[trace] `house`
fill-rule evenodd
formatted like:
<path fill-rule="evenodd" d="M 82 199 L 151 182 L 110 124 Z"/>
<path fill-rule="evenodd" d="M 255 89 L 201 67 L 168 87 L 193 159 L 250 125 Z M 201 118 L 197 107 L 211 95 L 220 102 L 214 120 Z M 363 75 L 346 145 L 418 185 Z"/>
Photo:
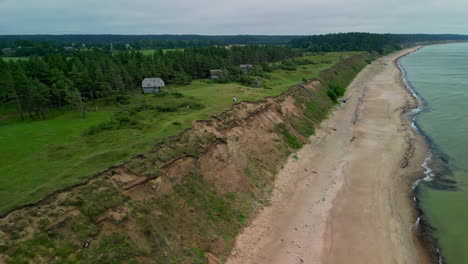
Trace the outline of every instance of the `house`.
<path fill-rule="evenodd" d="M 145 78 L 142 82 L 143 93 L 147 94 L 150 93 L 156 93 L 160 92 L 162 87 L 165 87 L 165 85 L 164 81 L 160 78 Z"/>
<path fill-rule="evenodd" d="M 243 64 L 239 65 L 239 66 L 241 70 L 245 75 L 247 73 L 252 69 L 253 65 L 251 64 Z"/>
<path fill-rule="evenodd" d="M 6 55 L 7 54 L 13 53 L 15 50 L 12 48 L 3 48 L 2 51 L 2 53 Z"/>
<path fill-rule="evenodd" d="M 210 73 L 211 79 L 225 79 L 227 76 L 227 72 L 225 70 L 217 69 L 212 69 L 214 70 L 210 70 Z"/>
<path fill-rule="evenodd" d="M 66 51 L 72 51 L 75 49 L 71 46 L 65 46 L 64 49 Z"/>

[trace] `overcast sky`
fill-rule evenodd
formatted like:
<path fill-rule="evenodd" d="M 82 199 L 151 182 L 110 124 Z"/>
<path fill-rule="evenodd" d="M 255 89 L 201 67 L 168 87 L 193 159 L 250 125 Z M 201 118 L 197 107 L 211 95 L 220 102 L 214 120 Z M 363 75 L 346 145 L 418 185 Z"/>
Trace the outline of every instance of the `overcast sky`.
<path fill-rule="evenodd" d="M 468 34 L 468 0 L 190 0 L 38 0 L 0 0 L 0 34 L 151 34 L 206 34 L 211 35 L 230 34 L 257 34 L 298 35 L 340 32 L 415 33 L 455 33 Z"/>

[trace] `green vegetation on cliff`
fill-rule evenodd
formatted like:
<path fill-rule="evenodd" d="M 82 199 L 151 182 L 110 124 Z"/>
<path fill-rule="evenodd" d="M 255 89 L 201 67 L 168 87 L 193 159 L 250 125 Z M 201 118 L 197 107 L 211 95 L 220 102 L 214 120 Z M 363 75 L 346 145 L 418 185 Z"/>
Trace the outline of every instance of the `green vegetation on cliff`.
<path fill-rule="evenodd" d="M 293 70 L 276 69 L 269 73 L 265 73 L 263 79 L 266 89 L 253 88 L 237 83 L 215 83 L 207 79 L 193 81 L 190 85 L 173 85 L 167 88 L 173 92 L 164 96 L 144 95 L 135 92 L 128 97 L 128 104 L 106 103 L 105 98 L 97 100 L 95 106 L 89 103 L 86 119 L 82 118 L 79 112 L 65 108 L 49 110 L 46 120 L 20 121 L 13 102 L 0 105 L 0 130 L 1 152 L 6 153 L 0 161 L 0 207 L 1 212 L 23 204 L 35 201 L 56 190 L 83 181 L 99 171 L 122 162 L 149 149 L 165 138 L 175 135 L 192 126 L 193 121 L 207 119 L 232 107 L 232 97 L 237 97 L 239 101 L 257 101 L 269 96 L 277 96 L 293 85 L 301 82 L 303 78 L 314 78 L 323 70 L 332 66 L 341 60 L 358 53 L 349 51 L 348 53 L 326 53 L 312 54 L 299 58 Z"/>
<path fill-rule="evenodd" d="M 367 52 L 344 58 L 330 68 L 324 70 L 307 82 L 284 89 L 267 89 L 259 91 L 283 93 L 267 101 L 250 103 L 243 102 L 207 121 L 201 122 L 196 126 L 131 159 L 123 165 L 109 169 L 86 184 L 60 194 L 36 206 L 18 211 L 0 220 L 1 239 L 0 260 L 5 259 L 9 263 L 23 263 L 27 261 L 37 263 L 208 263 L 208 256 L 224 260 L 229 254 L 238 233 L 259 209 L 267 203 L 277 173 L 288 156 L 306 143 L 320 122 L 327 117 L 334 105 L 327 92 L 335 86 L 346 87 L 354 77 L 373 57 Z M 177 91 L 189 94 L 206 106 L 210 105 L 196 96 L 198 88 L 176 87 Z M 252 94 L 251 100 L 259 99 L 266 95 Z M 210 94 L 215 94 L 218 88 L 216 84 Z M 302 67 L 317 67 L 315 63 Z M 281 71 L 271 75 L 288 74 Z M 210 98 L 212 103 L 219 98 Z"/>

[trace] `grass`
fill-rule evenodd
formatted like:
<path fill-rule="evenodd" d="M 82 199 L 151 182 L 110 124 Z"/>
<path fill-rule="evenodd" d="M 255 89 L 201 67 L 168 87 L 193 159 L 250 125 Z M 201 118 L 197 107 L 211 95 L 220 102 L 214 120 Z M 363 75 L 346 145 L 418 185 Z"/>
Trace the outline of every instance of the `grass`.
<path fill-rule="evenodd" d="M 295 71 L 277 70 L 271 73 L 269 78 L 262 80 L 269 89 L 249 88 L 236 83 L 218 84 L 205 80 L 195 80 L 190 85 L 169 87 L 167 89 L 183 93 L 183 97 L 171 95 L 160 97 L 136 94 L 131 100 L 131 104 L 122 106 L 107 106 L 101 101 L 97 111 L 90 111 L 84 120 L 77 112 L 70 110 L 53 110 L 48 113 L 48 119 L 43 121 L 19 121 L 18 115 L 14 113 L 14 105 L 0 105 L 0 151 L 4 154 L 0 162 L 0 213 L 22 204 L 33 202 L 54 191 L 82 181 L 96 173 L 109 167 L 123 162 L 136 154 L 142 153 L 153 147 L 164 138 L 175 135 L 190 127 L 195 120 L 206 119 L 230 108 L 232 104 L 232 97 L 237 97 L 239 101 L 256 101 L 268 96 L 276 96 L 287 90 L 291 86 L 301 82 L 303 78 L 313 78 L 322 70 L 331 66 L 341 58 L 355 53 L 354 52 L 311 55 L 304 57 L 316 63 L 299 66 Z M 118 129 L 102 131 L 92 135 L 84 135 L 90 128 L 111 121 L 115 112 L 143 107 L 143 100 L 150 110 L 136 112 L 139 123 L 138 127 L 122 127 Z M 183 107 L 171 112 L 162 112 L 154 109 L 160 107 L 188 104 L 203 104 L 204 108 L 191 108 Z M 290 144 L 294 145 L 299 144 L 291 137 Z"/>
<path fill-rule="evenodd" d="M 1 57 L 1 59 L 3 59 L 5 61 L 13 61 L 22 60 L 26 60 L 29 58 L 27 57 Z"/>

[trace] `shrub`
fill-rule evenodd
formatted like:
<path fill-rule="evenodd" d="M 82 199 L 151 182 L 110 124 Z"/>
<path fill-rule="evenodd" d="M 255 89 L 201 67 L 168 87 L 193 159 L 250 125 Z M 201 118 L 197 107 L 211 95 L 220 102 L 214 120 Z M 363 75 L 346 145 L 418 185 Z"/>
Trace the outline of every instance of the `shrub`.
<path fill-rule="evenodd" d="M 99 124 L 89 127 L 84 133 L 84 135 L 94 135 L 102 132 L 127 128 L 136 128 L 138 129 L 143 127 L 137 115 L 137 111 L 135 110 L 126 111 L 119 111 L 114 114 L 111 120 L 103 122 Z"/>
<path fill-rule="evenodd" d="M 181 98 L 184 97 L 182 93 L 176 92 L 171 92 L 171 96 L 172 95 L 177 98 Z"/>
<path fill-rule="evenodd" d="M 328 86 L 330 87 L 329 88 L 334 91 L 335 95 L 338 97 L 340 97 L 344 95 L 345 93 L 345 88 L 342 86 L 332 84 Z"/>
<path fill-rule="evenodd" d="M 328 89 L 327 94 L 331 100 L 335 103 L 339 102 L 338 101 L 338 99 L 334 91 L 333 90 L 329 90 Z"/>
<path fill-rule="evenodd" d="M 170 94 L 166 91 L 161 91 L 157 93 L 154 93 L 153 96 L 156 97 L 164 97 Z"/>
<path fill-rule="evenodd" d="M 291 134 L 284 123 L 280 123 L 275 126 L 275 127 L 278 132 L 282 135 L 288 146 L 294 149 L 297 149 L 301 147 L 302 145 L 302 143 L 295 135 Z"/>
<path fill-rule="evenodd" d="M 203 104 L 194 102 L 189 102 L 191 103 L 184 103 L 179 106 L 180 107 L 186 107 L 191 109 L 196 110 L 204 109 L 206 107 Z"/>
<path fill-rule="evenodd" d="M 178 110 L 178 108 L 173 106 L 155 106 L 154 109 L 160 112 L 177 112 Z"/>

